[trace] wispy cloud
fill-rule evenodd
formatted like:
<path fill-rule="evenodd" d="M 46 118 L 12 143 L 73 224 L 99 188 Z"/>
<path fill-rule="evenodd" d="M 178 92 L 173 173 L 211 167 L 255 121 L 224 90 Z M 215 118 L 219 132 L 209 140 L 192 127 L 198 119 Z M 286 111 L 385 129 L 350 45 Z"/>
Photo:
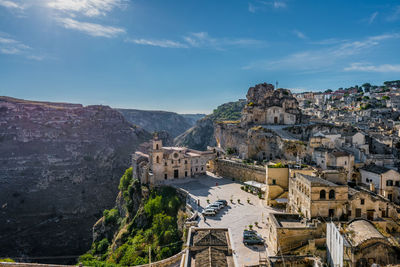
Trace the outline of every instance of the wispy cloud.
<path fill-rule="evenodd" d="M 207 32 L 194 32 L 183 36 L 181 40 L 157 39 L 130 38 L 125 41 L 136 44 L 143 45 L 154 46 L 166 48 L 199 48 L 210 49 L 223 50 L 232 47 L 248 47 L 265 46 L 266 42 L 259 40 L 247 38 L 218 38 L 210 36 Z"/>
<path fill-rule="evenodd" d="M 205 48 L 210 48 L 215 49 L 222 50 L 228 47 L 237 46 L 259 46 L 267 44 L 263 41 L 258 40 L 249 38 L 216 38 L 211 36 L 206 32 L 194 32 L 184 36 L 184 41 L 192 47 Z"/>
<path fill-rule="evenodd" d="M 379 13 L 380 12 L 375 12 L 372 14 L 371 15 L 368 20 L 368 23 L 371 24 L 374 22 Z"/>
<path fill-rule="evenodd" d="M 343 69 L 346 71 L 352 71 L 371 72 L 379 72 L 383 73 L 390 72 L 400 72 L 400 64 L 394 64 L 396 65 L 388 64 L 376 65 L 372 65 L 368 63 L 352 63 L 347 67 Z"/>
<path fill-rule="evenodd" d="M 100 16 L 100 15 L 104 16 L 115 8 L 120 8 L 125 6 L 124 0 L 51 0 L 47 3 L 47 7 L 68 13 L 70 15 L 74 16 L 75 14 L 79 14 L 84 15 L 90 17 Z"/>
<path fill-rule="evenodd" d="M 188 45 L 183 43 L 170 40 L 160 40 L 140 39 L 131 39 L 129 38 L 125 40 L 128 42 L 130 42 L 135 44 L 144 45 L 153 46 L 165 48 L 188 48 Z"/>
<path fill-rule="evenodd" d="M 251 3 L 249 3 L 248 6 L 248 11 L 252 13 L 256 13 L 257 8 L 256 7 L 256 6 Z"/>
<path fill-rule="evenodd" d="M 34 55 L 30 46 L 26 45 L 19 41 L 8 37 L 1 37 L 0 35 L 0 54 L 11 55 L 18 55 L 23 56 L 30 59 L 37 60 L 41 60 L 45 57 L 42 56 Z"/>
<path fill-rule="evenodd" d="M 76 30 L 92 36 L 99 37 L 113 38 L 121 34 L 125 33 L 125 30 L 122 28 L 114 27 L 110 26 L 106 26 L 99 24 L 84 22 L 69 18 L 58 18 L 59 23 L 64 27 L 68 29 Z"/>
<path fill-rule="evenodd" d="M 303 33 L 302 32 L 297 30 L 293 30 L 293 34 L 295 34 L 298 38 L 303 39 L 307 39 L 307 36 Z"/>
<path fill-rule="evenodd" d="M 259 0 L 249 3 L 248 7 L 248 11 L 252 13 L 256 13 L 258 10 L 263 11 L 264 11 L 272 9 L 283 9 L 287 7 L 287 4 L 283 1 L 266 1 Z"/>
<path fill-rule="evenodd" d="M 399 5 L 395 7 L 394 6 L 394 10 L 393 13 L 389 16 L 387 18 L 388 21 L 398 21 L 396 20 L 400 19 L 400 5 Z"/>
<path fill-rule="evenodd" d="M 385 40 L 391 39 L 400 38 L 400 33 L 394 33 L 392 34 L 385 34 L 368 37 L 360 41 L 346 41 L 342 43 L 318 49 L 304 51 L 291 54 L 280 59 L 259 61 L 253 62 L 243 67 L 243 69 L 263 69 L 267 70 L 288 69 L 295 69 L 303 71 L 322 71 L 328 67 L 330 67 L 341 61 L 347 60 L 359 54 L 364 53 L 377 46 Z"/>
<path fill-rule="evenodd" d="M 6 0 L 0 0 L 0 6 L 1 6 L 11 9 L 17 9 L 19 10 L 24 9 L 24 6 L 18 2 L 14 1 Z"/>

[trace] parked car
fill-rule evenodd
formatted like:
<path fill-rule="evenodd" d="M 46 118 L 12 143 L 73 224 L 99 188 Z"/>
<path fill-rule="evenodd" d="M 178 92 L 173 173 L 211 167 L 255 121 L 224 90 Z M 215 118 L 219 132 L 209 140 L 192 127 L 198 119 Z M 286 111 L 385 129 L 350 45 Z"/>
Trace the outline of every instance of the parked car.
<path fill-rule="evenodd" d="M 221 208 L 219 204 L 208 204 L 210 205 L 206 206 L 206 209 L 211 208 L 217 210 L 217 211 Z"/>
<path fill-rule="evenodd" d="M 203 215 L 206 216 L 215 216 L 217 212 L 213 209 L 204 209 L 202 212 Z"/>
<path fill-rule="evenodd" d="M 218 200 L 215 202 L 221 203 L 225 206 L 229 205 L 227 204 L 229 203 L 225 200 Z"/>
<path fill-rule="evenodd" d="M 219 202 L 214 202 L 213 204 L 220 206 L 219 207 L 219 209 L 221 209 L 225 207 L 225 205 L 223 203 Z"/>
<path fill-rule="evenodd" d="M 264 244 L 264 240 L 260 237 L 256 235 L 246 235 L 248 236 L 243 236 L 243 243 L 247 245 L 254 244 Z"/>

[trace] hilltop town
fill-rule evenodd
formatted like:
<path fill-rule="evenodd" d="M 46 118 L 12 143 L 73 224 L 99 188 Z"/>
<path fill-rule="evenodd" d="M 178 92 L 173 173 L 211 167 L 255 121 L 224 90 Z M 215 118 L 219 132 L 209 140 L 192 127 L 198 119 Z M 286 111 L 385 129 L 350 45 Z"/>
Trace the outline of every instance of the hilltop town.
<path fill-rule="evenodd" d="M 400 81 L 390 81 L 378 86 L 368 84 L 318 92 L 295 93 L 264 82 L 249 88 L 245 99 L 221 105 L 211 114 L 204 117 L 197 115 L 192 127 L 177 114 L 146 111 L 146 120 L 138 110 L 120 112 L 104 106 L 84 106 L 72 104 L 28 101 L 6 97 L 0 98 L 3 152 L 1 174 L 4 194 L 0 194 L 2 217 L 0 246 L 4 255 L 18 261 L 48 263 L 39 257 L 31 257 L 38 249 L 42 253 L 51 253 L 58 260 L 72 251 L 81 255 L 57 263 L 102 266 L 152 265 L 158 266 L 394 266 L 400 263 L 400 174 L 399 170 L 400 128 Z M 140 120 L 144 128 L 127 122 Z M 159 116 L 156 132 L 152 121 Z M 120 180 L 115 178 L 128 167 Z M 173 121 L 183 126 L 174 128 Z M 23 146 L 29 150 L 14 149 Z M 70 168 L 79 161 L 79 167 Z"/>
<path fill-rule="evenodd" d="M 249 88 L 245 105 L 238 120 L 223 120 L 214 122 L 215 146 L 209 146 L 205 152 L 182 147 L 164 147 L 156 135 L 149 153 L 136 152 L 132 159 L 133 176 L 152 187 L 171 185 L 187 193 L 187 199 L 192 220 L 187 222 L 194 236 L 188 236 L 187 252 L 182 266 L 198 266 L 197 261 L 204 261 L 202 249 L 192 240 L 197 232 L 206 231 L 214 241 L 205 242 L 201 248 L 209 248 L 207 266 L 213 266 L 213 260 L 220 259 L 218 266 L 322 266 L 326 264 L 333 266 L 384 266 L 400 264 L 400 174 L 399 170 L 400 90 L 400 81 L 392 81 L 380 86 L 365 84 L 335 91 L 296 93 L 265 83 Z M 221 229 L 229 230 L 228 244 L 219 237 Z M 226 201 L 228 208 L 217 209 L 219 201 Z M 218 250 L 220 245 L 229 246 L 228 250 Z"/>

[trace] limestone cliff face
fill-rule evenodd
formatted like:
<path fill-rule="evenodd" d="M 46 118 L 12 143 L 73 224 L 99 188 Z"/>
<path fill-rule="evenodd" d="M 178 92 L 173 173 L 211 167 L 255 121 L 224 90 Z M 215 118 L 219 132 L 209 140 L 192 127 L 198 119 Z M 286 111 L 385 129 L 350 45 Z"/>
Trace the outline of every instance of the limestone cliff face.
<path fill-rule="evenodd" d="M 180 146 L 186 146 L 194 149 L 205 150 L 209 146 L 215 146 L 216 142 L 214 136 L 214 123 L 221 121 L 230 120 L 232 121 L 240 119 L 241 112 L 246 102 L 245 100 L 239 100 L 235 102 L 229 102 L 221 105 L 216 108 L 212 113 L 201 119 L 197 121 L 195 125 L 182 134 L 175 138 L 174 141 L 175 145 Z"/>
<path fill-rule="evenodd" d="M 165 131 L 169 133 L 173 138 L 181 134 L 194 125 L 196 116 L 196 114 L 192 115 L 184 116 L 173 112 L 159 111 L 152 111 L 129 109 L 117 109 L 125 118 L 125 119 L 134 124 L 139 126 L 152 133 L 152 132 Z"/>
<path fill-rule="evenodd" d="M 151 135 L 144 130 L 127 122 L 121 114 L 106 106 L 84 106 L 77 104 L 53 103 L 28 101 L 4 97 L 0 98 L 0 255 L 9 256 L 47 256 L 78 255 L 89 249 L 91 242 L 91 227 L 101 216 L 102 211 L 113 206 L 118 189 L 119 178 L 130 163 L 130 155 L 141 143 L 150 139 Z M 50 262 L 68 262 L 68 259 L 51 259 Z"/>

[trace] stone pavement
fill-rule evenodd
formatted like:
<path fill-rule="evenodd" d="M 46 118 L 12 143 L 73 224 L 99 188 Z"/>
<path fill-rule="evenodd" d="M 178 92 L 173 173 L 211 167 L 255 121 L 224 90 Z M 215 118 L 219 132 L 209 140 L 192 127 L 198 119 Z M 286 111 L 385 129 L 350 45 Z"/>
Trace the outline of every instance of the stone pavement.
<path fill-rule="evenodd" d="M 265 224 L 267 216 L 271 212 L 280 212 L 265 205 L 265 201 L 261 200 L 255 195 L 246 192 L 240 189 L 241 184 L 230 179 L 221 178 L 208 173 L 210 175 L 193 178 L 186 178 L 169 184 L 183 189 L 189 192 L 192 197 L 200 200 L 200 207 L 197 207 L 200 213 L 207 204 L 207 198 L 211 203 L 218 199 L 224 199 L 228 201 L 228 207 L 223 208 L 215 217 L 207 217 L 205 222 L 204 217 L 200 215 L 199 227 L 227 227 L 231 228 L 232 235 L 234 243 L 235 251 L 240 266 L 258 264 L 259 256 L 265 257 L 267 249 L 263 246 L 245 246 L 242 242 L 242 238 L 243 230 L 247 228 L 251 224 L 256 231 L 266 239 L 267 237 L 267 228 Z M 255 226 L 255 222 L 258 222 L 258 227 Z M 232 198 L 233 203 L 229 202 Z M 246 202 L 249 198 L 250 203 Z M 238 201 L 240 198 L 240 204 Z"/>

